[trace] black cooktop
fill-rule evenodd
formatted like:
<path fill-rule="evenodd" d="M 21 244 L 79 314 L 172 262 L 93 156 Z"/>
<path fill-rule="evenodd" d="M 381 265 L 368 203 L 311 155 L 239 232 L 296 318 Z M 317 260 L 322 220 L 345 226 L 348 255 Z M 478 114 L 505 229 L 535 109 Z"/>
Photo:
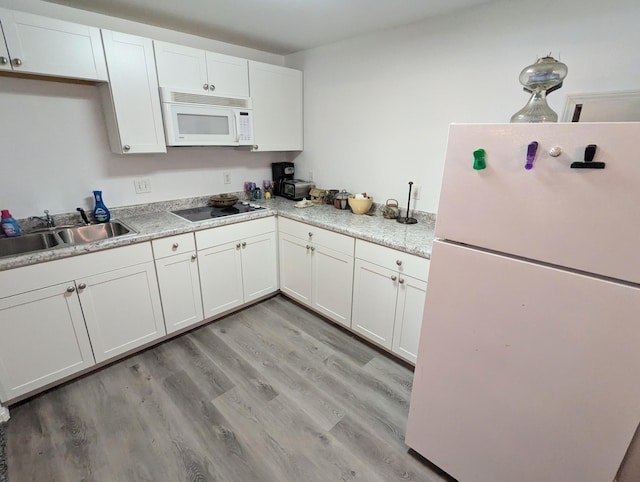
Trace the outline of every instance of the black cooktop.
<path fill-rule="evenodd" d="M 205 221 L 210 219 L 239 214 L 265 209 L 265 207 L 257 204 L 253 204 L 246 202 L 240 202 L 228 207 L 219 207 L 205 206 L 201 207 L 184 209 L 170 212 L 191 222 Z"/>

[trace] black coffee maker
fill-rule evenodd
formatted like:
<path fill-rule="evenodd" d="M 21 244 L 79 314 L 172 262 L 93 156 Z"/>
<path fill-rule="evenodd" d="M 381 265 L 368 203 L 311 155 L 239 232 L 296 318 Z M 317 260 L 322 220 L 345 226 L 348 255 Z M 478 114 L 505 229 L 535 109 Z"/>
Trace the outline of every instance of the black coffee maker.
<path fill-rule="evenodd" d="M 281 196 L 282 190 L 282 184 L 284 180 L 289 180 L 294 178 L 294 162 L 277 162 L 272 164 L 272 177 L 274 184 L 274 194 L 277 196 Z"/>

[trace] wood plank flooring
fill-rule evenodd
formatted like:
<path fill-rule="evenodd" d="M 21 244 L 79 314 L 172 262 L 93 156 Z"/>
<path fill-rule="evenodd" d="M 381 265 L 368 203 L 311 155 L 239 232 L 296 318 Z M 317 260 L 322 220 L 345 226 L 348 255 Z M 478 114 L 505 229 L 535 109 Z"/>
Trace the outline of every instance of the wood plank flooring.
<path fill-rule="evenodd" d="M 7 450 L 10 482 L 36 481 L 136 481 L 171 482 L 184 481 L 428 481 L 452 481 L 403 444 L 413 374 L 410 369 L 281 296 L 277 296 L 33 398 L 11 408 Z"/>

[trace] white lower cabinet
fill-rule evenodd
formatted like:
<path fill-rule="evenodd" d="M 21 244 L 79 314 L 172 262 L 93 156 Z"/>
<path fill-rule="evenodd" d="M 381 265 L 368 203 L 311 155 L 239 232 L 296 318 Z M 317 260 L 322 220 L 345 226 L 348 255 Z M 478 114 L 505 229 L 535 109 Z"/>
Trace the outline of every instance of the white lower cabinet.
<path fill-rule="evenodd" d="M 331 319 L 347 327 L 351 326 L 351 311 L 354 256 L 354 238 L 286 218 L 279 218 L 280 272 L 280 283 L 282 292 L 308 306 Z"/>
<path fill-rule="evenodd" d="M 91 341 L 96 362 L 101 362 L 157 339 L 165 335 L 165 330 L 154 264 L 151 260 L 146 263 L 108 272 L 78 280 L 78 291 Z"/>
<path fill-rule="evenodd" d="M 429 260 L 363 241 L 358 240 L 356 244 L 356 260 L 355 264 L 352 329 L 374 342 L 390 350 L 408 361 L 415 363 L 425 301 Z"/>
<path fill-rule="evenodd" d="M 157 282 L 150 242 L 8 270 L 0 272 L 0 292 L 4 297 L 0 299 L 0 403 L 10 400 L 50 384 L 89 367 L 145 344 L 165 334 Z"/>
<path fill-rule="evenodd" d="M 277 291 L 278 287 L 278 257 L 276 241 L 276 226 L 274 216 L 210 229 L 197 232 L 196 239 L 202 298 L 205 318 L 213 317 Z"/>
<path fill-rule="evenodd" d="M 0 400 L 5 401 L 21 395 L 94 365 L 95 363 L 75 285 L 73 281 L 68 282 L 0 299 Z"/>
<path fill-rule="evenodd" d="M 197 255 L 195 249 L 195 242 L 193 233 L 182 234 L 152 241 L 154 255 L 165 325 L 167 333 L 172 333 L 199 322 L 204 319 Z"/>

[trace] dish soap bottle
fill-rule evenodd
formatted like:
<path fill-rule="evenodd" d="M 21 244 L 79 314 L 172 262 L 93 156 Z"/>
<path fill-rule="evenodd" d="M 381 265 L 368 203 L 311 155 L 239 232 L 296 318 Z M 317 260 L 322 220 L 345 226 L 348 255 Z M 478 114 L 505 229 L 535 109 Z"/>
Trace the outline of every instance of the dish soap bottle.
<path fill-rule="evenodd" d="M 1 223 L 2 229 L 7 237 L 16 237 L 21 235 L 21 231 L 19 226 L 16 220 L 12 216 L 8 210 L 1 210 Z"/>
<path fill-rule="evenodd" d="M 95 202 L 95 206 L 93 210 L 94 220 L 99 223 L 104 223 L 110 221 L 110 212 L 104 203 L 102 199 L 102 191 L 93 191 Z"/>

